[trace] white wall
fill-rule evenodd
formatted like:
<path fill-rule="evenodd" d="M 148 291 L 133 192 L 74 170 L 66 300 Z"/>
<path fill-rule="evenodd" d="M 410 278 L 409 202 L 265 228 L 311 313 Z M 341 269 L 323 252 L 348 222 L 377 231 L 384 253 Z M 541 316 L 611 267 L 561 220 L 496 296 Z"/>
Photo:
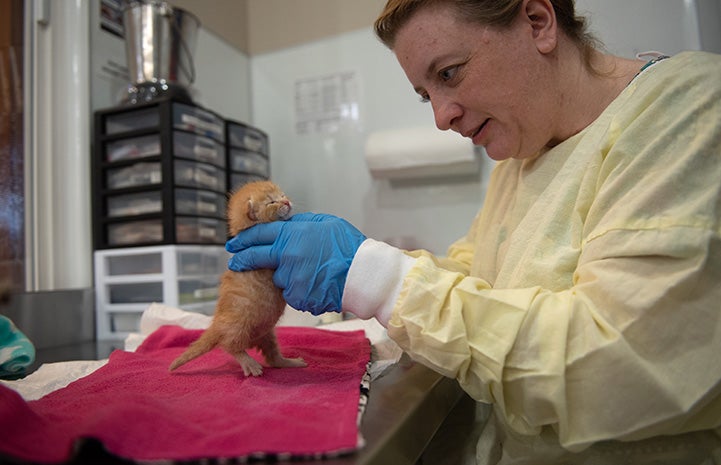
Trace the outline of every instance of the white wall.
<path fill-rule="evenodd" d="M 483 181 L 487 176 L 491 163 L 485 156 L 481 172 L 462 178 L 446 178 L 421 181 L 392 182 L 372 179 L 366 166 L 363 152 L 367 135 L 374 131 L 424 125 L 434 129 L 432 110 L 428 104 L 422 104 L 408 82 L 392 53 L 379 42 L 368 28 L 315 42 L 252 57 L 253 123 L 268 133 L 270 140 L 272 178 L 294 199 L 298 209 L 331 213 L 345 217 L 370 237 L 398 243 L 403 246 L 424 248 L 443 254 L 450 243 L 464 234 L 481 205 L 485 188 Z M 295 130 L 295 116 L 296 81 L 346 73 L 353 73 L 357 87 L 358 119 L 346 121 L 335 131 L 300 134 Z"/>
<path fill-rule="evenodd" d="M 251 103 L 250 61 L 247 55 L 231 46 L 214 34 L 201 27 L 198 36 L 195 54 L 196 80 L 193 86 L 195 91 L 193 99 L 196 103 L 210 109 L 225 118 L 245 122 L 251 121 Z"/>
<path fill-rule="evenodd" d="M 684 50 L 705 50 L 721 53 L 721 0 L 576 0 L 577 13 L 586 15 L 590 21 L 591 29 L 604 43 L 610 52 L 631 58 L 638 53 L 653 50 L 672 55 Z"/>

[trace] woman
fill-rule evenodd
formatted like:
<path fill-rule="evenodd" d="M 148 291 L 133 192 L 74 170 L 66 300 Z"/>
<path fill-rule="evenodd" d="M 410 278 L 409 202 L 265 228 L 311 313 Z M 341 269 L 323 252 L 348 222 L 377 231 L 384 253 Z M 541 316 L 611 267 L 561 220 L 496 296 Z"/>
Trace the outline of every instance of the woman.
<path fill-rule="evenodd" d="M 231 269 L 276 268 L 274 279 L 292 307 L 314 312 L 349 311 L 364 319 L 374 317 L 387 326 L 389 335 L 413 358 L 454 379 L 478 402 L 493 405 L 494 418 L 486 424 L 478 446 L 479 463 L 712 463 L 721 459 L 721 248 L 721 56 L 693 51 L 645 62 L 612 56 L 599 50 L 575 14 L 573 0 L 390 0 L 375 25 L 377 35 L 394 53 L 415 91 L 431 104 L 439 130 L 450 129 L 484 147 L 491 158 L 499 161 L 493 172 L 485 203 L 466 236 L 454 244 L 442 260 L 422 251 L 407 253 L 366 237 L 346 221 L 328 215 L 298 214 L 289 221 L 254 228 L 228 242 Z"/>

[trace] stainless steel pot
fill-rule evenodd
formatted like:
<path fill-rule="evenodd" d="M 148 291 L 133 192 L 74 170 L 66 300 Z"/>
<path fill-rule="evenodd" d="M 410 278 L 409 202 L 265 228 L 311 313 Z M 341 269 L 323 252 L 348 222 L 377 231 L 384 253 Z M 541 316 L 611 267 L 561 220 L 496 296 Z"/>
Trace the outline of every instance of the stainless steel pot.
<path fill-rule="evenodd" d="M 141 86 L 145 84 L 160 85 L 178 85 L 187 89 L 195 80 L 195 71 L 193 55 L 200 21 L 195 16 L 185 10 L 171 6 L 164 1 L 131 1 L 126 4 L 123 13 L 128 70 L 132 85 Z"/>

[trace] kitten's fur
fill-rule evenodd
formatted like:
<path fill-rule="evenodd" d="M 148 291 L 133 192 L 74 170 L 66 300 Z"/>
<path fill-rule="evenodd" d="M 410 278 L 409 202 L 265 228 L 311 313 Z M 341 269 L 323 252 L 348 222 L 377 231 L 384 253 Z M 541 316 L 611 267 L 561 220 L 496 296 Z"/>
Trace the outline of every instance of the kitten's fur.
<path fill-rule="evenodd" d="M 279 349 L 274 329 L 286 306 L 281 290 L 274 285 L 272 279 L 273 271 L 268 269 L 242 272 L 226 271 L 221 278 L 218 299 L 214 316 L 210 326 L 194 343 L 169 366 L 171 371 L 219 346 L 235 357 L 242 367 L 246 376 L 258 376 L 262 374 L 262 366 L 245 351 L 255 346 L 260 349 L 268 365 L 274 367 L 303 367 L 307 364 L 300 358 L 290 359 L 284 358 Z M 259 181 L 244 185 L 229 197 L 227 212 L 229 231 L 232 236 L 254 224 L 286 219 L 290 216 L 291 202 L 278 186 L 269 181 Z"/>

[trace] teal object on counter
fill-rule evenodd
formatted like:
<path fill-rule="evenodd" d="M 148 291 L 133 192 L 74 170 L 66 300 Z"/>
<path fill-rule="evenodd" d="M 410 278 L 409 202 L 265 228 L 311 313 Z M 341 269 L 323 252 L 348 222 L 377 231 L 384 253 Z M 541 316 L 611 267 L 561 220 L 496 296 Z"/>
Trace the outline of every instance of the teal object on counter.
<path fill-rule="evenodd" d="M 23 377 L 26 373 L 28 368 L 35 361 L 35 347 L 23 333 L 19 331 L 12 321 L 6 317 L 0 315 L 0 379 L 17 379 Z"/>

